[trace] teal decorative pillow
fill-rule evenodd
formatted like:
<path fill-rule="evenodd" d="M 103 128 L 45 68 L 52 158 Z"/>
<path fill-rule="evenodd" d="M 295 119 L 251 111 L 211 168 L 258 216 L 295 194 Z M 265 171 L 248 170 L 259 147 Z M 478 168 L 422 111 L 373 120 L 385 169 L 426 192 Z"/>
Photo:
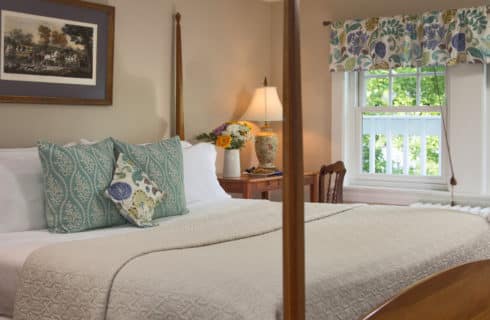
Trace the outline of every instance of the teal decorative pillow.
<path fill-rule="evenodd" d="M 113 179 L 110 186 L 105 192 L 106 196 L 114 202 L 118 208 L 121 215 L 132 224 L 141 227 L 150 227 L 156 225 L 152 221 L 155 209 L 164 197 L 164 193 L 158 189 L 158 186 L 150 180 L 146 174 L 122 153 L 120 153 L 117 161 Z"/>
<path fill-rule="evenodd" d="M 69 147 L 64 147 L 49 143 L 40 142 L 38 146 L 43 172 L 43 182 L 45 198 L 45 213 L 49 230 L 58 233 L 69 233 L 119 225 L 126 223 L 125 219 L 120 216 L 116 207 L 104 194 L 112 179 L 112 175 L 115 163 L 113 142 L 109 138 L 93 145 L 77 145 Z"/>
<path fill-rule="evenodd" d="M 132 145 L 113 139 L 114 145 L 117 153 L 123 153 L 128 159 L 132 161 L 147 174 L 150 179 L 165 193 L 165 200 L 155 208 L 154 219 L 168 216 L 181 215 L 187 213 L 184 185 L 183 166 L 183 157 L 181 143 L 178 137 L 165 139 L 157 143 L 142 145 Z"/>

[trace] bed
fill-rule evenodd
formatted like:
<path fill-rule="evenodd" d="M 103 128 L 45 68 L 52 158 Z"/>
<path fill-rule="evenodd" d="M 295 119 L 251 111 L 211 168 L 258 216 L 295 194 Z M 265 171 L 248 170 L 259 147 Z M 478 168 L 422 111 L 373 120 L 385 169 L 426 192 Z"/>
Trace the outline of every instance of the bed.
<path fill-rule="evenodd" d="M 305 304 L 307 319 L 360 319 L 414 283 L 436 273 L 467 263 L 490 259 L 490 236 L 488 220 L 481 216 L 444 209 L 379 206 L 356 204 L 335 205 L 307 203 L 303 218 L 302 183 L 295 184 L 294 172 L 302 179 L 302 161 L 294 162 L 300 153 L 286 147 L 291 158 L 286 160 L 285 203 L 286 214 L 283 221 L 283 204 L 260 200 L 241 200 L 222 197 L 213 201 L 197 201 L 188 205 L 190 212 L 184 216 L 161 219 L 158 227 L 142 230 L 124 226 L 70 235 L 55 235 L 44 231 L 3 232 L 0 236 L 0 317 L 20 319 L 301 319 L 301 304 Z M 180 31 L 180 22 L 177 26 L 177 98 L 177 133 L 184 139 Z M 301 116 L 286 125 L 289 135 L 301 128 Z M 294 18 L 288 27 L 294 30 L 298 7 L 286 9 L 286 17 Z M 293 91 L 290 100 L 298 99 L 295 82 L 291 81 L 284 88 Z M 301 293 L 290 289 L 301 288 L 301 281 L 306 281 L 305 301 L 301 301 Z M 301 279 L 301 267 L 294 267 L 305 258 L 306 279 Z M 292 57 L 298 45 L 291 36 L 292 48 L 288 57 Z M 303 252 L 301 237 L 303 230 L 307 238 Z M 288 110 L 290 116 L 302 111 Z"/>
<path fill-rule="evenodd" d="M 17 281 L 2 282 L 0 289 L 0 313 L 11 317 L 15 292 L 18 288 L 15 319 L 50 319 L 52 315 L 64 319 L 282 319 L 281 236 L 281 204 L 260 200 L 223 199 L 219 201 L 191 205 L 189 214 L 179 218 L 168 218 L 161 221 L 157 229 L 145 230 L 123 227 L 70 235 L 55 235 L 42 231 L 2 234 L 0 270 L 5 279 L 16 279 L 23 265 L 22 277 Z M 409 285 L 432 274 L 466 262 L 490 258 L 490 237 L 487 221 L 480 216 L 437 209 L 403 208 L 380 206 L 311 204 L 306 205 L 306 246 L 307 292 L 306 307 L 308 319 L 358 319 Z"/>

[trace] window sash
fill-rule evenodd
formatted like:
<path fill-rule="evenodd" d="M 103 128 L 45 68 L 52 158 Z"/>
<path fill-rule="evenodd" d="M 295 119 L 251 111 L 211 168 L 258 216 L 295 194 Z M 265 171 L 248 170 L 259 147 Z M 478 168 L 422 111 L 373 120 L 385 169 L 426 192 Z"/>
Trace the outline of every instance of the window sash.
<path fill-rule="evenodd" d="M 436 72 L 435 75 L 444 77 L 445 84 L 444 93 L 445 99 L 442 106 L 420 106 L 422 91 L 422 77 L 434 76 L 434 72 L 422 72 L 419 67 L 416 73 L 410 73 L 396 74 L 391 69 L 387 75 L 369 75 L 365 72 L 355 74 L 351 74 L 346 83 L 350 84 L 352 90 L 350 95 L 353 108 L 352 110 L 355 117 L 355 128 L 353 136 L 354 144 L 355 160 L 353 164 L 355 167 L 351 181 L 354 185 L 379 185 L 395 187 L 409 187 L 436 190 L 443 190 L 447 189 L 445 178 L 447 175 L 446 168 L 447 156 L 444 150 L 445 140 L 441 130 L 439 157 L 440 155 L 439 168 L 440 176 L 416 175 L 418 176 L 378 173 L 373 174 L 363 172 L 363 115 L 366 113 L 375 113 L 387 116 L 402 112 L 412 113 L 413 112 L 441 112 L 441 117 L 445 115 L 447 121 L 447 112 L 444 113 L 444 109 L 447 109 L 448 101 L 447 90 L 448 86 L 447 71 L 441 72 Z M 393 106 L 393 80 L 399 78 L 404 78 L 407 77 L 417 77 L 417 106 Z M 389 106 L 367 106 L 367 80 L 373 78 L 389 78 Z"/>
<path fill-rule="evenodd" d="M 361 110 L 362 113 L 384 113 L 388 114 L 406 112 L 406 113 L 419 112 L 441 112 L 443 111 L 441 110 L 446 108 L 446 106 L 429 107 L 429 106 L 397 106 L 393 107 L 362 107 Z"/>
<path fill-rule="evenodd" d="M 404 73 L 400 74 L 394 73 L 392 69 L 389 70 L 388 74 L 383 74 L 379 75 L 373 74 L 368 74 L 368 72 L 361 72 L 358 78 L 358 87 L 359 85 L 358 95 L 359 107 L 364 109 L 368 108 L 370 109 L 375 108 L 379 109 L 396 108 L 406 108 L 411 107 L 413 112 L 418 112 L 417 108 L 437 108 L 444 107 L 447 103 L 443 101 L 443 106 L 421 106 L 422 90 L 422 78 L 433 76 L 442 76 L 447 81 L 447 69 L 443 72 L 438 71 L 434 72 L 423 72 L 421 68 L 417 68 L 417 72 L 411 73 Z M 394 79 L 401 78 L 408 78 L 411 77 L 416 77 L 416 105 L 412 106 L 393 106 L 394 91 L 393 88 Z M 369 79 L 388 79 L 389 85 L 388 89 L 389 95 L 388 106 L 371 106 L 367 105 L 367 84 Z M 447 101 L 447 84 L 444 92 L 444 96 Z M 378 112 L 385 112 L 385 110 L 379 110 Z M 433 110 L 428 112 L 434 112 Z"/>

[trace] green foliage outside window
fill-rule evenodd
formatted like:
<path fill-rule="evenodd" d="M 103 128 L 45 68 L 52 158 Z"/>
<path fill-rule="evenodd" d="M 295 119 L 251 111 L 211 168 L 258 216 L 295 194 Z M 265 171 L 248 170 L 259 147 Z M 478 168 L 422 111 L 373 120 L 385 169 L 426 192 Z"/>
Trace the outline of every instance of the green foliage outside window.
<path fill-rule="evenodd" d="M 438 106 L 445 105 L 446 98 L 445 93 L 446 89 L 445 84 L 445 77 L 440 75 L 435 76 L 431 73 L 421 76 L 420 95 L 420 106 Z M 394 106 L 403 106 L 408 107 L 413 106 L 417 106 L 417 76 L 413 76 L 393 77 L 392 95 L 393 99 L 391 105 Z M 366 78 L 366 101 L 365 106 L 370 107 L 385 107 L 390 105 L 389 100 L 389 79 L 386 73 L 386 77 L 376 78 Z"/>
<path fill-rule="evenodd" d="M 393 101 L 392 106 L 417 106 L 417 77 L 397 77 L 393 79 Z"/>
<path fill-rule="evenodd" d="M 435 76 L 433 67 L 420 69 L 422 73 L 418 74 L 416 68 L 401 68 L 392 71 L 391 84 L 391 103 L 389 102 L 390 92 L 390 80 L 388 71 L 380 70 L 369 71 L 365 80 L 366 96 L 365 107 L 407 107 L 438 106 L 446 106 L 446 94 L 445 77 L 439 73 L 444 72 L 443 66 L 435 69 L 439 74 Z M 439 152 L 441 142 L 439 136 L 426 136 L 426 175 L 431 176 L 440 175 L 439 164 Z M 421 175 L 421 137 L 409 136 L 409 175 Z M 386 173 L 387 162 L 386 157 L 387 140 L 386 136 L 378 134 L 375 137 L 375 173 L 381 174 Z M 362 116 L 379 115 L 388 116 L 392 115 L 401 116 L 441 116 L 439 108 L 431 112 L 417 112 L 403 113 L 399 112 L 395 113 L 385 112 L 380 108 L 380 112 L 372 113 L 364 112 Z M 362 169 L 363 173 L 369 173 L 369 165 L 370 137 L 367 133 L 362 138 Z M 391 137 L 392 152 L 403 150 L 403 135 Z M 392 161 L 392 175 L 398 175 L 403 174 L 403 163 Z M 370 75 L 383 76 L 370 78 Z"/>
<path fill-rule="evenodd" d="M 440 140 L 438 136 L 426 136 L 426 176 L 436 176 L 440 175 L 439 170 L 439 156 Z M 409 165 L 409 175 L 421 175 L 421 169 L 420 158 L 421 144 L 420 137 L 412 137 L 409 140 L 409 161 L 416 164 L 415 166 Z M 383 150 L 387 145 L 387 138 L 383 135 L 376 135 L 375 142 L 375 173 L 380 174 L 385 174 L 387 162 Z M 370 137 L 367 133 L 362 136 L 362 171 L 365 173 L 369 173 L 369 167 Z M 403 135 L 392 137 L 392 148 L 395 150 L 403 150 Z M 394 161 L 392 161 L 392 175 L 403 175 L 403 163 Z"/>

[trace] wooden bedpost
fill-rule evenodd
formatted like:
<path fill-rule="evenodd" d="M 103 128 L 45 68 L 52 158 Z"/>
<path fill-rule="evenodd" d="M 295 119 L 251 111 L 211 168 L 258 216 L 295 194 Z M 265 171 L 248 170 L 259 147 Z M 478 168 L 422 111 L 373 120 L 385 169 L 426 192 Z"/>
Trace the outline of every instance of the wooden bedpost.
<path fill-rule="evenodd" d="M 184 114 L 183 107 L 183 73 L 182 50 L 182 44 L 181 21 L 181 14 L 177 13 L 175 16 L 176 24 L 176 97 L 175 95 L 176 107 L 175 111 L 176 117 L 176 135 L 180 136 L 180 140 L 185 140 Z"/>
<path fill-rule="evenodd" d="M 284 174 L 283 197 L 283 276 L 284 320 L 305 320 L 305 259 L 304 236 L 304 192 L 303 181 L 304 177 L 303 156 L 302 107 L 301 80 L 299 0 L 284 0 L 284 29 L 283 90 L 284 122 L 283 126 L 284 146 L 283 156 Z"/>

